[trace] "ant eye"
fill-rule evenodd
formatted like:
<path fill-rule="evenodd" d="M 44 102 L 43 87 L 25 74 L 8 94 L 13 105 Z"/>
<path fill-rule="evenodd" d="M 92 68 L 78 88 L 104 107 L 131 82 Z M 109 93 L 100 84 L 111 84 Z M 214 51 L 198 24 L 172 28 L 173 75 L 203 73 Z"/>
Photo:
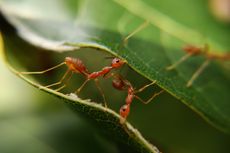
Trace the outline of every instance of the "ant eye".
<path fill-rule="evenodd" d="M 126 110 L 126 108 L 123 107 L 122 110 L 124 113 Z"/>

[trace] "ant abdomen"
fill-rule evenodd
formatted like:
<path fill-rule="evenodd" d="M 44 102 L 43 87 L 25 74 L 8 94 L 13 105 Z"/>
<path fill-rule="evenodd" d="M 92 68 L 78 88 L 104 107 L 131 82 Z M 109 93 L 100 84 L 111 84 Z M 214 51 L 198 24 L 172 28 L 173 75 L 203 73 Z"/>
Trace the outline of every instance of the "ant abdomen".
<path fill-rule="evenodd" d="M 125 89 L 125 85 L 123 81 L 119 79 L 113 79 L 112 84 L 115 89 L 120 90 L 124 90 Z"/>
<path fill-rule="evenodd" d="M 83 74 L 87 73 L 87 74 L 89 73 L 82 61 L 83 60 L 78 59 L 80 58 L 66 57 L 65 60 L 65 62 L 69 69 L 74 72 Z"/>

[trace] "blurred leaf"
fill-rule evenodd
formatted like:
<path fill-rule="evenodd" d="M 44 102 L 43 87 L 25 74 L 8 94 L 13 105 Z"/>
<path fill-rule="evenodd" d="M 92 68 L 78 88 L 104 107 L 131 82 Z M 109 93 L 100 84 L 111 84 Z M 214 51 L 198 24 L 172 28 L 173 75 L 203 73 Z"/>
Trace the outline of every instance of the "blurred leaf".
<path fill-rule="evenodd" d="M 115 144 L 109 142 L 105 143 L 99 141 L 100 137 L 94 132 L 90 126 L 77 118 L 75 114 L 71 113 L 68 111 L 55 111 L 49 110 L 49 112 L 44 115 L 32 113 L 24 114 L 25 115 L 18 114 L 14 117 L 6 119 L 1 119 L 0 128 L 0 134 L 5 137 L 0 139 L 0 152 L 19 153 L 42 153 L 40 152 L 49 153 L 58 153 L 63 152 L 68 153 L 77 152 L 83 153 L 94 152 L 99 152 L 104 153 L 111 152 L 115 153 L 118 150 Z M 66 109 L 61 103 L 60 104 L 62 108 Z"/>
<path fill-rule="evenodd" d="M 21 37 L 37 46 L 57 51 L 72 50 L 80 47 L 97 48 L 110 52 L 127 60 L 130 67 L 150 80 L 157 80 L 158 85 L 186 104 L 211 123 L 221 129 L 229 133 L 230 131 L 230 96 L 228 92 L 230 89 L 230 75 L 228 71 L 216 63 L 213 62 L 207 69 L 198 79 L 191 88 L 186 88 L 185 84 L 199 65 L 205 59 L 199 58 L 193 59 L 190 63 L 186 63 L 171 72 L 165 71 L 165 67 L 179 59 L 182 55 L 181 46 L 185 44 L 192 44 L 200 46 L 207 42 L 211 46 L 211 50 L 217 52 L 225 52 L 230 49 L 229 44 L 230 29 L 228 25 L 221 24 L 214 20 L 209 12 L 206 1 L 197 0 L 192 2 L 188 0 L 181 0 L 176 3 L 168 0 L 163 2 L 153 1 L 147 0 L 143 1 L 139 0 L 105 0 L 91 1 L 87 0 L 71 1 L 62 1 L 54 0 L 49 2 L 52 6 L 40 1 L 32 1 L 28 0 L 20 1 L 13 0 L 11 1 L 2 1 L 1 6 L 2 13 L 8 20 L 18 31 Z M 131 38 L 127 46 L 119 49 L 123 37 L 136 29 L 136 28 L 146 20 L 150 22 L 149 26 Z M 66 43 L 73 44 L 66 47 Z M 52 90 L 44 89 L 50 92 Z"/>

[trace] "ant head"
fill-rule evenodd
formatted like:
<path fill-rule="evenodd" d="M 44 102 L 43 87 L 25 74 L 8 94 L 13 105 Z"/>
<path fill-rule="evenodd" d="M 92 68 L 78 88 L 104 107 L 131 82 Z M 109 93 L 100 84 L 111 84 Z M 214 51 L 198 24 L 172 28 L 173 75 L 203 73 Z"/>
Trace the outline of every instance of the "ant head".
<path fill-rule="evenodd" d="M 111 66 L 114 68 L 118 68 L 122 66 L 125 62 L 125 61 L 118 58 L 114 58 L 112 61 Z"/>
<path fill-rule="evenodd" d="M 123 118 L 127 118 L 128 114 L 129 116 L 130 109 L 130 105 L 126 104 L 124 105 L 120 108 L 120 114 Z"/>

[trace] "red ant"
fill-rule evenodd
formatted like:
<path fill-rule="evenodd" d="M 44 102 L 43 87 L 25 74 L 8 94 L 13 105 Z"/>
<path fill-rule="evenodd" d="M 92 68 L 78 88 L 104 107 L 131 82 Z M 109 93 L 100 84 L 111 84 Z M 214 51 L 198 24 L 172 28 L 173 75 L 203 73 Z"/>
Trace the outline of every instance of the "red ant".
<path fill-rule="evenodd" d="M 20 74 L 42 74 L 57 68 L 63 65 L 65 65 L 69 68 L 68 69 L 61 79 L 61 80 L 55 83 L 46 86 L 44 86 L 48 88 L 54 86 L 62 84 L 70 72 L 71 74 L 67 79 L 67 80 L 64 85 L 57 89 L 55 90 L 58 91 L 59 91 L 65 87 L 66 87 L 67 83 L 70 79 L 73 73 L 79 73 L 85 76 L 86 77 L 86 81 L 78 88 L 76 92 L 79 93 L 86 83 L 90 80 L 94 79 L 97 87 L 102 95 L 103 97 L 104 103 L 106 107 L 106 103 L 104 94 L 101 89 L 98 82 L 98 77 L 103 76 L 110 72 L 112 69 L 116 69 L 120 67 L 124 64 L 125 64 L 125 61 L 118 58 L 113 58 L 113 59 L 110 66 L 105 67 L 100 71 L 89 73 L 89 72 L 84 64 L 79 58 L 67 57 L 65 58 L 65 62 L 63 62 L 55 66 L 43 71 L 31 72 L 20 72 Z"/>
<path fill-rule="evenodd" d="M 161 94 L 164 90 L 159 91 L 161 92 L 154 93 L 152 97 L 151 97 L 146 101 L 142 100 L 141 98 L 136 95 L 137 93 L 141 92 L 148 87 L 155 84 L 157 82 L 155 81 L 151 82 L 151 83 L 144 86 L 137 90 L 135 89 L 129 81 L 123 78 L 121 77 L 123 76 L 116 74 L 118 75 L 114 75 L 114 78 L 112 82 L 113 87 L 118 90 L 127 90 L 128 95 L 127 96 L 125 102 L 127 103 L 123 105 L 120 109 L 120 116 L 122 117 L 120 121 L 121 123 L 125 123 L 124 122 L 128 116 L 130 111 L 130 106 L 134 98 L 135 98 L 141 101 L 142 103 L 147 104 L 152 101 L 155 97 Z"/>
<path fill-rule="evenodd" d="M 194 81 L 202 72 L 209 64 L 211 60 L 222 60 L 222 61 L 226 60 L 230 60 L 230 55 L 229 53 L 223 54 L 217 54 L 209 52 L 209 47 L 206 43 L 204 47 L 197 47 L 192 45 L 188 45 L 184 47 L 183 46 L 183 51 L 187 52 L 186 53 L 186 55 L 185 55 L 178 60 L 178 61 L 165 69 L 170 70 L 171 70 L 175 68 L 180 64 L 189 58 L 189 57 L 194 56 L 198 56 L 203 55 L 206 59 L 203 63 L 194 73 L 189 81 L 188 81 L 186 86 L 189 87 L 193 84 Z"/>

